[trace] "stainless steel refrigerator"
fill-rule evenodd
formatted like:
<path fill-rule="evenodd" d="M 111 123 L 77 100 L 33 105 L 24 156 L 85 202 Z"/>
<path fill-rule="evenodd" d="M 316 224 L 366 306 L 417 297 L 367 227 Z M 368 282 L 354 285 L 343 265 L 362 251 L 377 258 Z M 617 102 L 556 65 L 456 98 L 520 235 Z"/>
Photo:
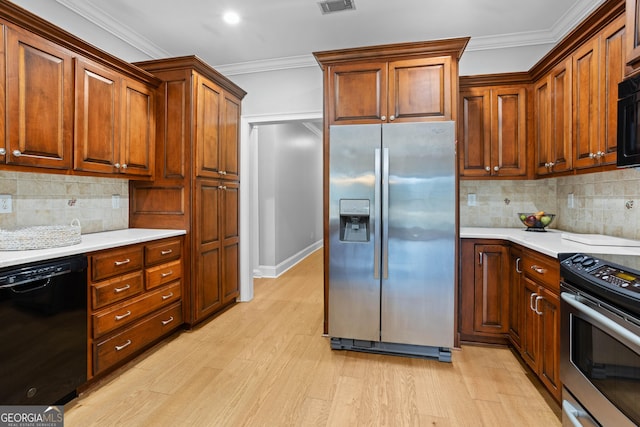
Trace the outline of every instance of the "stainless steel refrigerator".
<path fill-rule="evenodd" d="M 330 126 L 329 251 L 329 289 L 328 322 L 332 348 L 438 358 L 443 361 L 450 361 L 454 338 L 454 296 L 456 223 L 455 122 L 432 122 L 428 123 L 398 123 Z"/>

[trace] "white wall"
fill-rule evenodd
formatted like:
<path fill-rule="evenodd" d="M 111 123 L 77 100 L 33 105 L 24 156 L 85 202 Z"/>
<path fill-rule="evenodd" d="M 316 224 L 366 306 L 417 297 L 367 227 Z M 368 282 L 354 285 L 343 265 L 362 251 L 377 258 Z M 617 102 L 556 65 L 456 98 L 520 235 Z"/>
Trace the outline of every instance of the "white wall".
<path fill-rule="evenodd" d="M 323 230 L 322 213 L 322 138 L 308 129 L 301 121 L 274 124 L 259 125 L 257 129 L 258 133 L 258 171 L 259 261 L 259 272 L 261 276 L 276 277 L 321 243 Z"/>

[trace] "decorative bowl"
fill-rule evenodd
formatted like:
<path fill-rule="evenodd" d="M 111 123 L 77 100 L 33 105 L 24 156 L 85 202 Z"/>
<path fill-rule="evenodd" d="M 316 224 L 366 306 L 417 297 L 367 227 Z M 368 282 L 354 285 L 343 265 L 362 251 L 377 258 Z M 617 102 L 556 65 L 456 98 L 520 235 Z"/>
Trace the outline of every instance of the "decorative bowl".
<path fill-rule="evenodd" d="M 543 211 L 540 211 L 536 213 L 518 213 L 518 217 L 523 224 L 527 227 L 526 231 L 530 231 L 545 232 L 545 227 L 552 223 L 554 218 L 555 218 L 555 214 L 551 214 Z"/>

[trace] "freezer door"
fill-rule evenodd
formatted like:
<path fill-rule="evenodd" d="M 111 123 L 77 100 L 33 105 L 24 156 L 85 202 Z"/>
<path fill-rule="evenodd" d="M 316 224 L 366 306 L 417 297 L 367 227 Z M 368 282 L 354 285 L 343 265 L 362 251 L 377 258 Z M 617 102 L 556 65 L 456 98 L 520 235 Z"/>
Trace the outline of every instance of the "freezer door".
<path fill-rule="evenodd" d="M 383 237 L 382 250 L 382 271 L 388 270 L 387 277 L 383 277 L 381 287 L 381 341 L 388 342 L 440 347 L 453 347 L 454 333 L 454 277 L 456 228 L 455 215 L 457 206 L 455 198 L 455 130 L 454 121 L 433 123 L 400 123 L 383 125 L 383 165 L 388 164 L 388 169 L 383 170 L 383 196 L 388 193 L 388 197 L 383 202 L 383 217 L 388 212 L 383 230 L 389 230 Z"/>
<path fill-rule="evenodd" d="M 341 125 L 330 127 L 330 154 L 329 221 L 329 301 L 328 310 L 329 334 L 333 337 L 373 341 L 380 341 L 380 284 L 379 279 L 380 237 L 380 163 L 375 161 L 381 157 L 381 125 Z"/>

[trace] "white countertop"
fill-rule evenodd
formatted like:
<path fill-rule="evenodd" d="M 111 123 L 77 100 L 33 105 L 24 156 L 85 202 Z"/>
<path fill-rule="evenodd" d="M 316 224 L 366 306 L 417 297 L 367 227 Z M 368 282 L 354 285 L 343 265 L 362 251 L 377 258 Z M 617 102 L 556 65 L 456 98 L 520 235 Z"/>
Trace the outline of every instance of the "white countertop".
<path fill-rule="evenodd" d="M 562 238 L 562 234 L 579 234 L 577 233 L 569 233 L 563 230 L 549 229 L 545 232 L 528 232 L 523 228 L 494 228 L 472 227 L 460 227 L 460 238 L 495 239 L 506 240 L 550 256 L 556 258 L 559 253 L 592 253 L 624 255 L 636 255 L 640 256 L 640 247 L 636 246 L 616 246 L 615 244 L 624 239 L 611 237 L 609 242 L 607 242 L 607 236 L 600 236 L 599 242 L 607 244 L 605 245 L 589 245 Z"/>
<path fill-rule="evenodd" d="M 82 242 L 75 245 L 46 249 L 18 251 L 0 251 L 0 268 L 61 257 L 85 253 L 122 246 L 177 236 L 186 234 L 186 230 L 160 229 L 149 229 L 132 228 L 81 235 Z"/>

